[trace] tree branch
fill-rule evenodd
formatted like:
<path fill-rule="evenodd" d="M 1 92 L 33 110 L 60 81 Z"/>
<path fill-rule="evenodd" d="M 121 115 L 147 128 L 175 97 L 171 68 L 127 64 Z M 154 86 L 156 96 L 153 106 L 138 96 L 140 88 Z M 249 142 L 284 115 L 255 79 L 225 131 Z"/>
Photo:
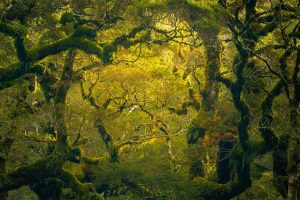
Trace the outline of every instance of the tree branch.
<path fill-rule="evenodd" d="M 25 27 L 24 27 L 20 25 L 13 25 L 6 23 L 5 23 L 2 21 L 0 21 L 0 33 L 2 33 L 8 36 L 15 38 L 23 38 L 25 36 L 26 32 L 26 31 Z"/>
<path fill-rule="evenodd" d="M 43 59 L 51 55 L 54 55 L 67 50 L 71 48 L 76 48 L 82 50 L 87 53 L 90 54 L 96 55 L 97 57 L 101 59 L 102 57 L 103 49 L 94 42 L 88 40 L 83 38 L 70 36 L 64 39 L 60 40 L 48 45 L 42 46 L 32 50 L 29 50 L 28 53 L 27 62 L 29 63 L 33 63 Z"/>

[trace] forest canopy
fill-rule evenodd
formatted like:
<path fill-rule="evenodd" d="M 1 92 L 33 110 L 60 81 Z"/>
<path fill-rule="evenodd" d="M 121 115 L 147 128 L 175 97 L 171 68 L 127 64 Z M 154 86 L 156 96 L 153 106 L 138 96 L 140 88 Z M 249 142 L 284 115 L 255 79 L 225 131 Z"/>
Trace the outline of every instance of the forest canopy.
<path fill-rule="evenodd" d="M 0 199 L 83 200 L 117 199 L 180 200 L 279 199 L 300 200 L 300 132 L 299 119 L 300 87 L 300 2 L 295 0 L 46 0 L 0 0 Z"/>

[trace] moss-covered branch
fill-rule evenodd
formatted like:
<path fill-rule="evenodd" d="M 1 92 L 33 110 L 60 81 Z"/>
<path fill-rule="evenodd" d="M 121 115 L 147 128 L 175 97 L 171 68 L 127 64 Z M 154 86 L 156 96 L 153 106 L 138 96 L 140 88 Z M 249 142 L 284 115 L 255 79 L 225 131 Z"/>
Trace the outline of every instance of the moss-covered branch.
<path fill-rule="evenodd" d="M 29 50 L 28 53 L 27 62 L 32 63 L 36 62 L 47 57 L 51 55 L 54 55 L 72 48 L 76 48 L 84 51 L 84 52 L 98 56 L 100 58 L 102 58 L 102 53 L 103 49 L 94 42 L 88 40 L 83 38 L 77 37 L 73 37 L 71 36 L 48 45 L 41 46 L 35 49 Z"/>
<path fill-rule="evenodd" d="M 139 26 L 134 28 L 127 34 L 125 34 L 116 38 L 112 43 L 108 44 L 103 47 L 103 54 L 102 58 L 104 63 L 110 63 L 112 60 L 112 54 L 117 51 L 118 46 L 126 48 L 128 48 L 139 43 L 141 43 L 145 40 L 141 39 L 133 40 L 133 38 L 135 38 L 137 34 L 145 30 L 149 27 L 145 24 L 143 24 Z"/>
<path fill-rule="evenodd" d="M 50 177 L 55 177 L 58 169 L 62 164 L 62 160 L 66 157 L 62 154 L 54 154 L 44 159 L 40 160 L 33 164 L 28 166 L 20 167 L 15 170 L 11 171 L 8 173 L 0 174 L 0 193 L 11 190 L 16 189 L 24 185 L 29 185 L 37 182 L 42 179 Z"/>
<path fill-rule="evenodd" d="M 14 25 L 7 23 L 4 22 L 0 20 L 0 33 L 2 33 L 11 37 L 16 38 L 22 38 L 24 37 L 26 33 L 26 29 L 21 25 Z"/>
<path fill-rule="evenodd" d="M 20 63 L 17 63 L 7 67 L 0 70 L 0 90 L 9 87 L 13 85 L 16 80 L 26 74 L 31 73 L 39 74 L 42 73 L 44 69 L 42 69 L 33 64 L 51 55 L 54 55 L 72 48 L 76 48 L 85 51 L 86 53 L 95 55 L 102 59 L 102 48 L 94 42 L 82 38 L 72 37 L 68 37 L 68 38 L 60 40 L 48 45 L 43 46 L 27 51 L 25 56 L 25 50 L 21 50 L 24 48 L 22 44 L 18 44 L 20 46 L 18 49 L 19 58 L 22 59 Z M 22 41 L 17 42 L 22 43 Z"/>
<path fill-rule="evenodd" d="M 0 90 L 9 87 L 13 85 L 15 80 L 28 73 L 34 73 L 31 69 L 33 64 L 49 56 L 57 54 L 68 50 L 74 48 L 81 50 L 89 54 L 95 55 L 101 60 L 105 63 L 111 62 L 111 57 L 113 53 L 117 51 L 117 47 L 121 46 L 125 48 L 129 48 L 131 46 L 144 41 L 144 39 L 132 40 L 136 35 L 148 27 L 144 24 L 133 29 L 128 33 L 116 38 L 112 43 L 104 45 L 104 47 L 99 46 L 96 42 L 87 39 L 82 36 L 72 35 L 64 39 L 59 40 L 47 45 L 40 46 L 36 48 L 30 49 L 26 49 L 23 43 L 23 38 L 26 33 L 23 29 L 16 29 L 12 26 L 4 23 L 0 23 L 0 31 L 6 34 L 16 38 L 15 43 L 18 58 L 20 59 L 20 63 L 17 63 L 11 66 L 1 69 L 0 74 Z"/>
<path fill-rule="evenodd" d="M 61 169 L 58 173 L 58 177 L 64 182 L 64 186 L 67 187 L 71 188 L 77 195 L 79 199 L 90 200 L 102 200 L 102 198 L 96 193 L 95 189 L 92 184 L 84 183 L 84 184 L 79 181 L 74 174 L 64 169 Z"/>
<path fill-rule="evenodd" d="M 221 184 L 210 181 L 209 180 L 200 178 L 199 181 L 195 182 L 193 186 L 192 187 L 194 192 L 192 196 L 195 197 L 192 199 L 202 199 L 200 198 L 209 199 L 230 199 L 245 191 L 248 187 L 250 187 L 252 183 L 251 182 L 249 173 L 250 169 L 250 167 L 249 163 L 247 163 L 238 166 L 241 168 L 239 173 L 239 178 L 237 178 L 237 180 L 230 182 L 226 184 Z"/>

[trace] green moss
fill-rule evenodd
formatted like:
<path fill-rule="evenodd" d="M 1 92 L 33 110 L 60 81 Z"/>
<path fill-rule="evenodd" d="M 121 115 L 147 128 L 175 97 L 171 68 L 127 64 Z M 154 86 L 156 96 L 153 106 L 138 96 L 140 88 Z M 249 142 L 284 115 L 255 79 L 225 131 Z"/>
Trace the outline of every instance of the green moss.
<path fill-rule="evenodd" d="M 112 57 L 113 51 L 114 53 L 117 49 L 117 46 L 115 45 L 105 45 L 103 48 L 103 52 L 102 59 L 104 63 L 111 63 L 112 61 Z"/>
<path fill-rule="evenodd" d="M 75 37 L 84 37 L 88 38 L 93 39 L 97 37 L 97 31 L 96 33 L 95 29 L 82 25 L 84 26 L 80 26 L 76 27 L 72 36 Z"/>
<path fill-rule="evenodd" d="M 89 54 L 93 54 L 100 58 L 102 58 L 102 48 L 95 43 L 91 41 L 78 37 L 71 37 L 73 36 L 66 38 L 55 42 L 51 44 L 47 45 L 40 46 L 28 52 L 27 61 L 29 63 L 38 61 L 43 59 L 48 56 L 57 54 L 61 52 L 65 51 L 71 48 L 77 48 L 84 51 Z"/>
<path fill-rule="evenodd" d="M 64 12 L 66 13 L 63 13 L 61 17 L 60 22 L 62 25 L 65 25 L 69 23 L 73 23 L 75 22 L 74 17 L 74 15 L 68 12 Z"/>
<path fill-rule="evenodd" d="M 193 1 L 189 1 L 186 7 L 188 10 L 190 17 L 190 22 L 189 22 L 191 26 L 192 27 L 203 34 L 207 31 L 217 31 L 217 33 L 220 29 L 220 23 L 217 16 L 216 15 L 216 9 L 208 3 L 203 1 L 197 2 Z"/>
<path fill-rule="evenodd" d="M 101 163 L 102 161 L 102 159 L 100 158 L 86 157 L 82 157 L 81 161 L 90 165 L 97 165 Z"/>
<path fill-rule="evenodd" d="M 165 4 L 167 3 L 162 1 L 158 2 L 150 2 L 147 0 L 141 0 L 143 1 L 138 1 L 138 3 L 134 6 L 133 10 L 134 14 L 138 16 L 142 16 L 145 11 L 148 10 L 162 10 L 166 9 L 167 4 Z"/>
<path fill-rule="evenodd" d="M 201 31 L 202 33 L 206 31 L 213 30 L 219 31 L 220 27 L 219 23 L 214 20 L 216 19 L 210 18 L 203 18 L 198 20 L 197 20 L 190 23 L 192 27 L 193 27 L 197 30 Z"/>
<path fill-rule="evenodd" d="M 26 35 L 27 31 L 27 29 L 23 26 L 19 24 L 13 24 L 15 25 L 8 24 L 0 20 L 0 32 L 13 37 L 17 37 L 22 38 Z"/>
<path fill-rule="evenodd" d="M 65 186 L 69 187 L 77 194 L 79 199 L 93 200 L 100 199 L 100 197 L 95 194 L 93 194 L 93 186 L 90 184 L 83 184 L 70 172 L 66 170 L 61 170 L 59 176 L 63 181 Z"/>

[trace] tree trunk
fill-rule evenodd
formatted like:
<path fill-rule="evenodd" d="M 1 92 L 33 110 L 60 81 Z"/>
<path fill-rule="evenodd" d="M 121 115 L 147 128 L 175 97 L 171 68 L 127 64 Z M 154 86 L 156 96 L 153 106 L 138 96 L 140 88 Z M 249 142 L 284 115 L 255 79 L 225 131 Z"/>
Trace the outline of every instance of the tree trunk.
<path fill-rule="evenodd" d="M 203 110 L 208 112 L 215 111 L 215 107 L 218 100 L 219 90 L 219 85 L 217 81 L 215 81 L 215 76 L 219 73 L 220 67 L 220 46 L 218 38 L 218 34 L 219 32 L 215 30 L 211 30 L 202 34 L 200 33 L 204 46 L 206 53 L 206 58 L 205 77 L 206 77 L 204 90 L 202 92 L 202 108 Z"/>
<path fill-rule="evenodd" d="M 119 157 L 118 150 L 114 143 L 112 136 L 110 135 L 106 129 L 100 116 L 100 118 L 99 119 L 95 121 L 94 125 L 98 131 L 106 148 L 109 153 L 110 158 L 110 162 L 115 163 L 115 162 L 119 162 Z"/>
<path fill-rule="evenodd" d="M 175 170 L 174 161 L 175 156 L 174 155 L 172 145 L 171 139 L 169 135 L 169 133 L 166 137 L 166 141 L 168 149 L 168 154 L 170 166 L 171 170 Z"/>
<path fill-rule="evenodd" d="M 287 199 L 290 200 L 297 200 L 299 187 L 300 185 L 298 177 L 299 152 L 300 153 L 298 145 L 299 145 L 295 139 L 293 137 L 298 135 L 299 134 L 297 125 L 297 119 L 298 115 L 297 110 L 298 109 L 293 106 L 290 113 L 291 130 L 291 134 L 293 135 L 290 139 L 288 154 L 288 194 Z"/>
<path fill-rule="evenodd" d="M 297 142 L 292 139 L 290 140 L 289 155 L 288 176 L 288 194 L 287 199 L 290 200 L 297 200 L 299 189 L 299 180 L 297 172 L 298 172 L 298 153 L 300 152 L 297 152 Z"/>
<path fill-rule="evenodd" d="M 205 129 L 201 127 L 199 127 L 199 117 L 201 116 L 197 116 L 195 119 L 194 118 L 188 128 L 187 134 L 187 138 L 188 148 L 190 149 L 189 154 L 191 160 L 191 164 L 189 172 L 192 177 L 204 177 L 205 175 L 204 167 L 202 162 L 203 158 L 203 154 L 200 149 L 202 148 L 198 142 L 199 138 L 200 138 L 204 137 L 205 133 Z"/>
<path fill-rule="evenodd" d="M 226 140 L 224 139 L 219 142 L 219 147 L 217 163 L 217 173 L 218 183 L 224 183 L 222 184 L 229 182 L 231 179 L 232 173 L 231 175 L 230 158 L 230 154 L 233 147 L 236 142 L 231 140 Z"/>
<path fill-rule="evenodd" d="M 272 154 L 273 158 L 273 184 L 277 190 L 281 195 L 283 198 L 287 198 L 288 184 L 288 176 L 287 172 L 288 160 L 288 155 L 289 137 L 285 134 L 279 138 L 279 142 L 277 147 L 274 149 Z"/>
<path fill-rule="evenodd" d="M 0 141 L 0 174 L 3 174 L 7 172 L 6 167 L 6 162 L 8 154 L 13 143 L 13 139 L 9 138 L 7 138 L 3 141 Z M 0 193 L 0 199 L 6 199 L 8 197 L 8 193 L 6 192 L 2 193 Z"/>

